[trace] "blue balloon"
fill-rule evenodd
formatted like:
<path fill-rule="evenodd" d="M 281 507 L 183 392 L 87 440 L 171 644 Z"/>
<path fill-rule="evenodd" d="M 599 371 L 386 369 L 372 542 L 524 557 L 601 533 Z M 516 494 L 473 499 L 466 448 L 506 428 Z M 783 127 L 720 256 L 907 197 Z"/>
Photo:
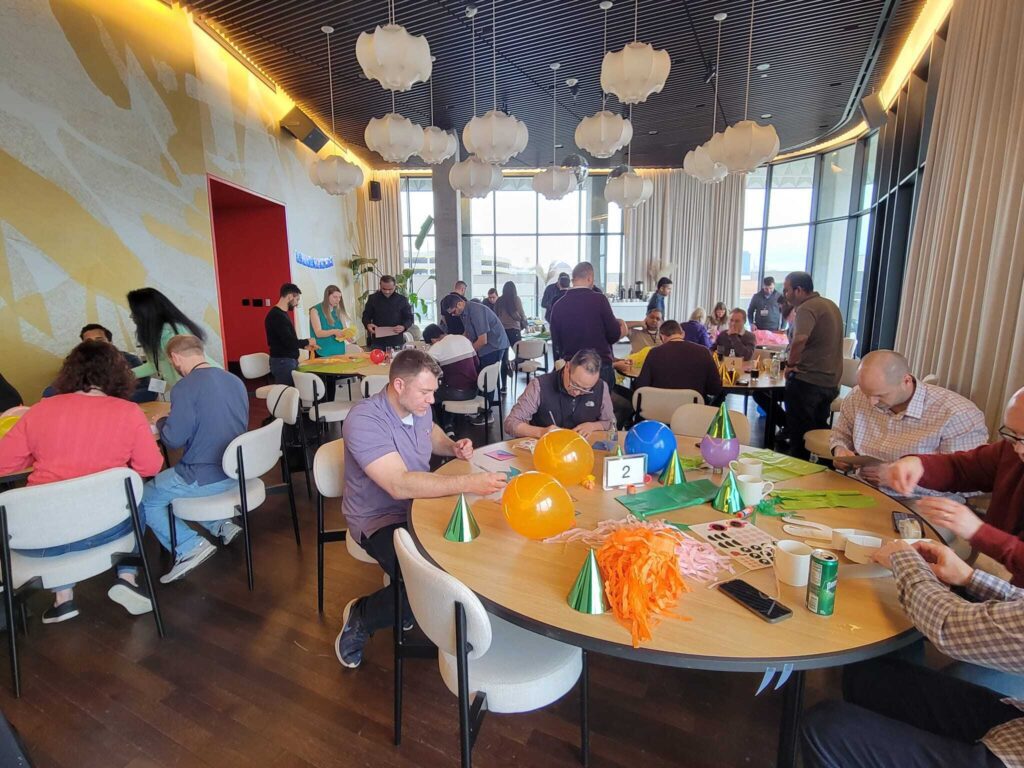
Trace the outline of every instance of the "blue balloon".
<path fill-rule="evenodd" d="M 675 436 L 667 425 L 656 421 L 646 420 L 635 425 L 627 434 L 625 440 L 625 454 L 645 454 L 647 458 L 647 471 L 651 474 L 657 473 L 666 467 L 677 445 Z"/>

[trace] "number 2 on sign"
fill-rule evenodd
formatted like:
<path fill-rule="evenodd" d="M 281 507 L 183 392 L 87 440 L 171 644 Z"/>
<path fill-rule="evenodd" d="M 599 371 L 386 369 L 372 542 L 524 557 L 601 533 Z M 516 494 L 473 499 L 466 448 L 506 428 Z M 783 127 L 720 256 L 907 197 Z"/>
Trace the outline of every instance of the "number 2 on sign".
<path fill-rule="evenodd" d="M 607 490 L 634 484 L 641 483 L 646 473 L 646 455 L 642 454 L 635 455 L 611 456 L 604 458 L 604 467 L 603 488 Z"/>

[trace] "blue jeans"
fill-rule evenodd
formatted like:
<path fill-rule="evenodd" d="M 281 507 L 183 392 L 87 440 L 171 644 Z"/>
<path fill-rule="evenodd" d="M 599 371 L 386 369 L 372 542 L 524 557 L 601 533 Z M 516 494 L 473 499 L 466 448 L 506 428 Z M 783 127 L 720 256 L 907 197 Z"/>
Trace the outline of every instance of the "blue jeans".
<path fill-rule="evenodd" d="M 280 384 L 288 386 L 294 386 L 293 380 L 291 374 L 298 366 L 298 360 L 290 358 L 279 358 L 271 357 L 269 361 L 270 370 L 275 384 Z"/>
<path fill-rule="evenodd" d="M 55 557 L 74 552 L 84 551 L 110 543 L 132 532 L 133 528 L 131 519 L 127 519 L 118 525 L 85 539 L 60 545 L 36 549 L 17 549 L 12 551 L 24 556 L 41 558 L 48 557 Z M 117 566 L 117 575 L 137 573 L 137 568 L 130 566 Z M 52 588 L 54 592 L 72 588 L 76 585 L 72 583 Z M 131 552 L 138 553 L 137 543 Z"/>
<path fill-rule="evenodd" d="M 145 484 L 140 510 L 143 520 L 143 525 L 150 528 L 162 546 L 170 552 L 170 523 L 168 517 L 168 507 L 175 499 L 201 497 L 222 493 L 237 487 L 237 481 L 231 478 L 205 485 L 187 482 L 171 467 L 163 471 Z M 175 518 L 174 523 L 177 542 L 177 552 L 171 552 L 177 557 L 187 556 L 201 543 L 198 535 L 194 530 L 179 519 Z M 212 535 L 218 535 L 224 520 L 200 522 Z"/>

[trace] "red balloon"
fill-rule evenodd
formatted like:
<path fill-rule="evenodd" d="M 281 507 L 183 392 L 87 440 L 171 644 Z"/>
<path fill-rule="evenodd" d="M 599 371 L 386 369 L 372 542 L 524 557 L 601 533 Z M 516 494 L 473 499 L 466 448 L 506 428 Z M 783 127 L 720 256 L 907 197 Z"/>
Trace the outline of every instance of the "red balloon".
<path fill-rule="evenodd" d="M 374 349 L 369 353 L 370 361 L 374 364 L 381 364 L 385 359 L 385 354 L 382 350 L 378 349 Z"/>

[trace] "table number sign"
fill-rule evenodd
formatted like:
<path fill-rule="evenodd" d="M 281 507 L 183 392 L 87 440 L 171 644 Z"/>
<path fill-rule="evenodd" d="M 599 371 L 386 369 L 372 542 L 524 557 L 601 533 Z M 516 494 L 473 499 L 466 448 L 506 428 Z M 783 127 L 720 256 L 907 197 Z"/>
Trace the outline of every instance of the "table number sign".
<path fill-rule="evenodd" d="M 603 489 L 607 490 L 632 485 L 642 485 L 646 474 L 647 458 L 646 454 L 632 454 L 634 455 L 610 456 L 604 458 Z"/>

